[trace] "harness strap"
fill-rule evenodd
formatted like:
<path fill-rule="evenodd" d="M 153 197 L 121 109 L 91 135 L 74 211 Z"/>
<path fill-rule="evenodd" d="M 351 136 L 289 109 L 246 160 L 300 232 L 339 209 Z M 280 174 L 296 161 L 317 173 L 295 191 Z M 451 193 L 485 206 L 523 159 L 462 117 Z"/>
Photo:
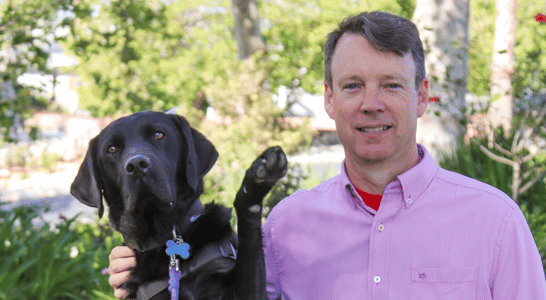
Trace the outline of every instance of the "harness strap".
<path fill-rule="evenodd" d="M 181 279 L 186 277 L 203 266 L 219 258 L 235 260 L 237 255 L 235 247 L 231 241 L 232 236 L 227 236 L 218 243 L 214 243 L 206 245 L 198 253 L 192 253 L 192 255 L 189 259 L 181 261 L 180 268 L 180 277 Z M 163 291 L 169 288 L 169 277 L 151 282 L 139 286 L 137 294 L 137 299 L 149 299 Z M 175 271 L 174 268 L 169 268 L 169 271 Z"/>

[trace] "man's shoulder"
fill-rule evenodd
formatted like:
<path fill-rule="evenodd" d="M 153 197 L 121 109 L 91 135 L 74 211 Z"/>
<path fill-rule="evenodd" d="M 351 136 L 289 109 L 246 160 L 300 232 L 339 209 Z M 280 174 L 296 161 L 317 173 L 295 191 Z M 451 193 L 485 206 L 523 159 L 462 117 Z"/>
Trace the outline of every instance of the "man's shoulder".
<path fill-rule="evenodd" d="M 440 167 L 436 175 L 436 178 L 444 181 L 445 183 L 450 184 L 469 193 L 476 194 L 480 194 L 484 198 L 496 200 L 504 203 L 516 209 L 517 205 L 506 193 L 501 190 L 486 183 L 459 173 L 458 173 L 441 168 Z"/>
<path fill-rule="evenodd" d="M 299 189 L 289 196 L 280 201 L 275 207 L 276 210 L 291 209 L 300 206 L 306 206 L 310 204 L 309 202 L 315 202 L 322 197 L 325 197 L 337 191 L 339 187 L 342 183 L 341 176 L 339 175 L 328 179 L 314 187 L 310 189 Z"/>

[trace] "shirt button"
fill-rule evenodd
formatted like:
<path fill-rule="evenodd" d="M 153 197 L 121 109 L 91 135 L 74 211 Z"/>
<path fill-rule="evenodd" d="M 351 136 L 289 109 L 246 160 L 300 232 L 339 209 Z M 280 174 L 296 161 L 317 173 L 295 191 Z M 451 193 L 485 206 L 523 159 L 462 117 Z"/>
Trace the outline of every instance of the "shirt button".
<path fill-rule="evenodd" d="M 381 279 L 379 276 L 375 276 L 374 278 L 374 282 L 377 283 L 378 283 L 382 280 Z"/>
<path fill-rule="evenodd" d="M 378 226 L 378 230 L 381 231 L 383 231 L 385 227 L 383 226 L 385 225 L 381 224 Z"/>
<path fill-rule="evenodd" d="M 412 200 L 413 199 L 409 198 L 405 201 L 409 204 L 413 203 L 412 202 Z"/>

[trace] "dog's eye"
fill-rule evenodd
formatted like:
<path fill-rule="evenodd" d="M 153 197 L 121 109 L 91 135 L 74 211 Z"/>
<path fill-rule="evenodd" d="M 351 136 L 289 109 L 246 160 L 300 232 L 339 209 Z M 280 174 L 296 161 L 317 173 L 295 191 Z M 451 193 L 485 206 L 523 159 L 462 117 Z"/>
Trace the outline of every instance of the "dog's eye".
<path fill-rule="evenodd" d="M 109 154 L 115 154 L 117 150 L 115 146 L 109 146 L 107 151 L 108 151 Z"/>
<path fill-rule="evenodd" d="M 159 131 L 158 130 L 155 134 L 155 139 L 160 140 L 164 138 L 165 134 L 163 132 Z"/>

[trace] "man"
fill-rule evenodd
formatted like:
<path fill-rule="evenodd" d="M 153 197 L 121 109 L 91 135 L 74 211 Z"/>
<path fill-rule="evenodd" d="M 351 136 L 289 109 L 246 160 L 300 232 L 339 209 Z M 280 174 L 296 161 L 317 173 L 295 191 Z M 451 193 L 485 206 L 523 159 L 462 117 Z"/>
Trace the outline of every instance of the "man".
<path fill-rule="evenodd" d="M 546 299 L 546 284 L 540 256 L 526 221 L 517 204 L 502 192 L 488 185 L 438 167 L 424 146 L 416 144 L 417 119 L 424 114 L 428 103 L 428 81 L 425 76 L 422 45 L 415 25 L 406 19 L 386 13 L 370 12 L 347 18 L 328 38 L 325 50 L 325 110 L 336 123 L 337 131 L 345 151 L 341 174 L 308 191 L 301 190 L 280 202 L 272 211 L 263 227 L 269 299 L 496 299 Z M 111 267 L 116 271 L 125 269 L 112 260 Z M 113 275 L 110 280 L 123 277 L 122 273 Z"/>

